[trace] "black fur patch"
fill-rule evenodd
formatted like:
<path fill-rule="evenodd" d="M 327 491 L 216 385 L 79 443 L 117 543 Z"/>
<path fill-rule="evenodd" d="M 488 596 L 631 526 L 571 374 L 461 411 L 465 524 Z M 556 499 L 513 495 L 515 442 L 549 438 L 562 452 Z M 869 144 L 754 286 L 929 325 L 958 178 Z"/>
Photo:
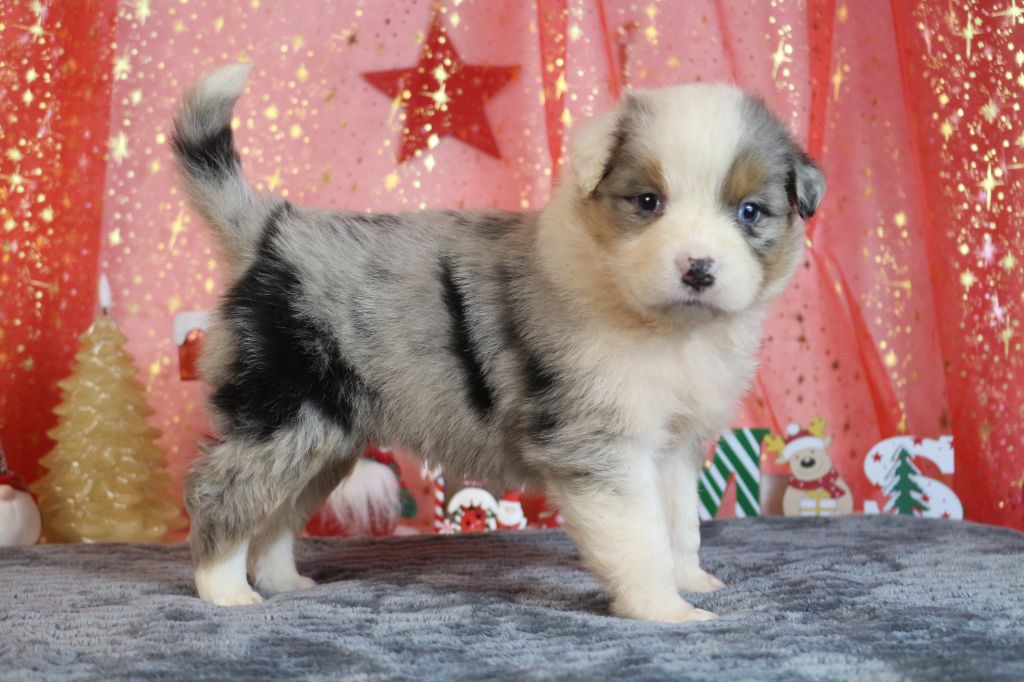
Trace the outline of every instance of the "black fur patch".
<path fill-rule="evenodd" d="M 553 406 L 558 378 L 557 372 L 545 365 L 519 332 L 520 324 L 514 313 L 516 307 L 512 288 L 511 275 L 505 268 L 499 268 L 498 278 L 504 290 L 504 298 L 506 302 L 504 325 L 505 346 L 517 355 L 522 371 L 523 394 L 533 409 L 528 418 L 529 437 L 536 442 L 546 442 L 551 440 L 559 428 L 559 419 Z"/>
<path fill-rule="evenodd" d="M 489 416 L 494 404 L 494 398 L 487 384 L 478 350 L 474 343 L 465 305 L 465 300 L 455 281 L 450 262 L 442 259 L 440 277 L 444 302 L 452 321 L 450 351 L 459 359 L 465 373 L 468 393 L 472 405 L 485 418 Z"/>
<path fill-rule="evenodd" d="M 228 417 L 232 432 L 263 441 L 295 420 L 304 406 L 309 407 L 347 431 L 352 431 L 354 398 L 363 388 L 360 378 L 343 356 L 332 333 L 297 307 L 302 295 L 301 285 L 294 271 L 272 245 L 280 214 L 288 209 L 286 204 L 278 208 L 268 221 L 258 259 L 228 293 L 223 303 L 223 313 L 234 334 L 237 352 L 230 369 L 230 379 L 216 388 L 211 399 L 213 404 Z"/>
<path fill-rule="evenodd" d="M 239 163 L 239 158 L 233 142 L 233 133 L 229 125 L 225 125 L 221 130 L 198 141 L 186 139 L 179 131 L 175 131 L 172 141 L 172 145 L 176 152 L 188 162 L 190 171 L 207 176 L 216 176 L 226 174 Z"/>

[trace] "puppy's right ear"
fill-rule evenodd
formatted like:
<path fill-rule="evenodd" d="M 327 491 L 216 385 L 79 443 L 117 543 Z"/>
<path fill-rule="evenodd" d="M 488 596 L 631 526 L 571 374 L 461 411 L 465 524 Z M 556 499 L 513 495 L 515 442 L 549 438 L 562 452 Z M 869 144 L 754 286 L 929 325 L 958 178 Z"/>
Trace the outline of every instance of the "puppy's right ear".
<path fill-rule="evenodd" d="M 602 179 L 616 142 L 616 129 L 619 116 L 616 108 L 599 114 L 585 121 L 576 131 L 572 137 L 570 148 L 570 157 L 573 173 L 581 192 L 585 195 L 592 194 Z"/>

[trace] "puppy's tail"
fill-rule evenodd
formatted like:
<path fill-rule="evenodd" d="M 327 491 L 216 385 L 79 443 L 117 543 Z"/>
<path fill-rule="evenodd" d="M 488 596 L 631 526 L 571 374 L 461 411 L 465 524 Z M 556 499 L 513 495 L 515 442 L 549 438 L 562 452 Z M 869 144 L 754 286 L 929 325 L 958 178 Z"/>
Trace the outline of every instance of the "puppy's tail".
<path fill-rule="evenodd" d="M 232 108 L 245 86 L 252 64 L 233 64 L 224 66 L 203 78 L 187 92 L 175 119 L 172 145 L 192 206 L 212 228 L 230 261 L 246 262 L 257 247 L 269 209 L 269 203 L 249 184 L 242 171 L 231 126 Z"/>

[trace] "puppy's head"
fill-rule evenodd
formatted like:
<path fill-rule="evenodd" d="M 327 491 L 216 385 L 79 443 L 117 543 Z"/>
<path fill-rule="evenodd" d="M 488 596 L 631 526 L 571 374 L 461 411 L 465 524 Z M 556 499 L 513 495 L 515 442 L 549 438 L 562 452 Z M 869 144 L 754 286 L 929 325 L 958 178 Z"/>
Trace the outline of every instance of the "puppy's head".
<path fill-rule="evenodd" d="M 733 87 L 694 84 L 629 95 L 614 109 L 586 122 L 572 141 L 571 156 L 576 210 L 604 258 L 604 274 L 626 304 L 642 315 L 735 314 L 780 293 L 800 258 L 804 239 L 801 218 L 812 216 L 820 201 L 825 187 L 824 176 L 761 101 Z"/>

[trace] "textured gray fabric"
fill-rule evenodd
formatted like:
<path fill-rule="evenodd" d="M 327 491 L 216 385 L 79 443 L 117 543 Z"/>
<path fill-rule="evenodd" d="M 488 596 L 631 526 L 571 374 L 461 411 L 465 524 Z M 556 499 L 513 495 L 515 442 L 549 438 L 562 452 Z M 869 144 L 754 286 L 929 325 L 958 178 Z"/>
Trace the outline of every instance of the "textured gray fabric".
<path fill-rule="evenodd" d="M 299 567 L 322 583 L 315 590 L 271 598 L 261 606 L 224 609 L 194 599 L 185 547 L 145 545 L 59 545 L 0 550 L 0 679 L 21 681 L 58 678 L 101 679 L 279 680 L 300 677 L 326 679 L 534 679 L 538 678 L 931 680 L 986 679 L 1024 680 L 1024 533 L 974 524 L 888 517 L 849 517 L 835 520 L 759 519 L 706 523 L 704 563 L 730 586 L 714 594 L 692 596 L 693 602 L 722 616 L 713 622 L 674 626 L 626 621 L 608 615 L 608 599 L 579 564 L 577 551 L 563 533 L 555 531 L 351 541 L 309 540 L 299 543 Z"/>

